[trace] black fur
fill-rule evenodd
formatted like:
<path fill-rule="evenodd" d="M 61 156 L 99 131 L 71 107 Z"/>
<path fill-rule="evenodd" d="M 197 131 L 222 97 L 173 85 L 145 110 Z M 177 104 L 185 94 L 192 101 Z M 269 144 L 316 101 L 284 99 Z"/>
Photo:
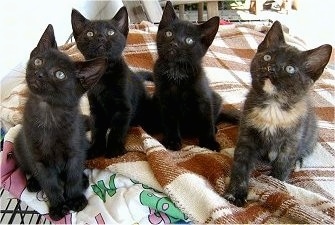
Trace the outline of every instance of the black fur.
<path fill-rule="evenodd" d="M 219 23 L 219 17 L 214 17 L 200 25 L 195 25 L 187 21 L 179 20 L 176 15 L 170 1 L 167 1 L 159 26 L 156 39 L 158 52 L 158 58 L 154 67 L 154 74 L 155 92 L 153 98 L 160 110 L 164 137 L 163 142 L 166 147 L 172 150 L 178 150 L 181 146 L 181 135 L 187 134 L 196 135 L 199 139 L 199 145 L 214 150 L 220 150 L 220 144 L 216 141 L 215 132 L 215 124 L 220 112 L 222 105 L 222 100 L 220 96 L 210 88 L 208 81 L 201 64 L 202 59 L 214 39 L 218 29 Z"/>
<path fill-rule="evenodd" d="M 43 34 L 36 48 L 32 51 L 27 65 L 26 78 L 29 94 L 24 110 L 22 128 L 15 140 L 15 156 L 22 170 L 31 176 L 27 183 L 27 190 L 32 191 L 44 191 L 49 201 L 49 215 L 54 220 L 59 220 L 70 210 L 80 211 L 88 204 L 84 192 L 87 187 L 87 178 L 84 174 L 84 162 L 89 144 L 86 138 L 84 121 L 79 109 L 79 102 L 86 89 L 94 85 L 103 73 L 106 66 L 106 60 L 102 59 L 80 62 L 74 62 L 66 55 L 58 50 L 52 25 L 49 25 Z"/>
<path fill-rule="evenodd" d="M 245 101 L 239 132 L 239 136 L 234 155 L 234 160 L 231 173 L 230 183 L 224 197 L 241 207 L 247 200 L 249 177 L 256 160 L 265 159 L 272 165 L 271 176 L 281 180 L 286 180 L 294 168 L 296 161 L 300 161 L 306 156 L 311 154 L 317 142 L 317 120 L 310 100 L 309 93 L 314 83 L 321 75 L 330 58 L 332 48 L 329 44 L 307 51 L 301 51 L 285 43 L 283 32 L 280 23 L 276 21 L 260 44 L 251 64 L 252 86 Z"/>
<path fill-rule="evenodd" d="M 88 20 L 75 9 L 72 10 L 72 25 L 74 37 L 78 48 L 87 60 L 99 56 L 104 56 L 108 58 L 108 67 L 105 73 L 97 85 L 88 92 L 88 96 L 93 125 L 92 130 L 92 145 L 89 151 L 89 158 L 104 156 L 109 158 L 118 156 L 125 153 L 125 140 L 129 126 L 139 124 L 140 118 L 143 113 L 142 111 L 148 98 L 143 81 L 143 77 L 151 78 L 148 74 L 144 73 L 137 75 L 132 72 L 122 57 L 122 53 L 125 47 L 128 33 L 128 14 L 126 8 L 122 7 L 112 19 L 108 20 Z"/>

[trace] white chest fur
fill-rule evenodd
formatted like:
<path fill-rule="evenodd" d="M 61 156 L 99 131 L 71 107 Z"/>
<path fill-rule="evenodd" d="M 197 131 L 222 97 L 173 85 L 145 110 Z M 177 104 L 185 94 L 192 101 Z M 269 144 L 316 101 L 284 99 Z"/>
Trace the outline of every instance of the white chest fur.
<path fill-rule="evenodd" d="M 256 107 L 251 110 L 247 115 L 246 122 L 251 126 L 261 131 L 269 134 L 273 134 L 280 128 L 288 128 L 294 126 L 299 120 L 300 117 L 306 113 L 307 105 L 305 101 L 298 102 L 294 106 L 287 110 L 282 108 L 278 102 L 273 100 L 269 102 L 265 107 Z"/>
<path fill-rule="evenodd" d="M 270 94 L 274 94 L 276 91 L 276 87 L 273 85 L 269 79 L 266 79 L 264 82 L 263 90 L 267 93 Z"/>

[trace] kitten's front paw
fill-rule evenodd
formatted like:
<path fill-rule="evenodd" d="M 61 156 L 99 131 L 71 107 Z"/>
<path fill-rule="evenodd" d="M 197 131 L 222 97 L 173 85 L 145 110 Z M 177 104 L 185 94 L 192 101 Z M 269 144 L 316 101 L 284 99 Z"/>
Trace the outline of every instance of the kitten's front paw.
<path fill-rule="evenodd" d="M 39 183 L 34 177 L 30 177 L 27 181 L 27 190 L 30 192 L 37 192 L 41 191 L 41 187 Z"/>
<path fill-rule="evenodd" d="M 107 158 L 112 158 L 124 155 L 126 152 L 126 150 L 123 144 L 117 144 L 113 145 L 109 145 L 106 151 L 104 156 Z"/>
<path fill-rule="evenodd" d="M 214 151 L 220 151 L 221 149 L 221 145 L 215 140 L 200 140 L 199 142 L 199 146 L 202 147 L 204 147 Z"/>
<path fill-rule="evenodd" d="M 81 195 L 78 197 L 67 200 L 67 204 L 70 209 L 75 211 L 78 212 L 82 210 L 87 206 L 88 202 L 88 201 L 84 195 Z"/>
<path fill-rule="evenodd" d="M 174 151 L 179 150 L 182 146 L 181 140 L 179 139 L 165 139 L 161 142 L 163 142 L 163 144 L 166 148 Z"/>
<path fill-rule="evenodd" d="M 230 193 L 225 193 L 224 196 L 225 199 L 237 206 L 240 207 L 244 206 L 246 203 L 247 202 L 246 199 L 247 196 L 241 195 L 234 194 L 236 195 L 234 195 Z"/>
<path fill-rule="evenodd" d="M 95 144 L 94 144 L 88 149 L 87 156 L 87 160 L 92 159 L 103 156 L 106 149 L 106 147 L 101 145 Z"/>
<path fill-rule="evenodd" d="M 281 181 L 285 181 L 288 180 L 289 174 L 290 173 L 284 173 L 277 171 L 272 171 L 269 175 Z"/>
<path fill-rule="evenodd" d="M 62 204 L 60 204 L 56 206 L 51 206 L 49 209 L 49 215 L 52 220 L 57 221 L 61 219 L 68 213 L 70 209 L 66 206 L 68 205 Z"/>
<path fill-rule="evenodd" d="M 246 186 L 245 188 L 243 184 L 230 184 L 225 192 L 223 197 L 229 201 L 230 202 L 239 207 L 243 206 L 245 205 L 247 201 L 246 202 L 248 192 Z M 240 186 L 242 185 L 243 187 Z"/>

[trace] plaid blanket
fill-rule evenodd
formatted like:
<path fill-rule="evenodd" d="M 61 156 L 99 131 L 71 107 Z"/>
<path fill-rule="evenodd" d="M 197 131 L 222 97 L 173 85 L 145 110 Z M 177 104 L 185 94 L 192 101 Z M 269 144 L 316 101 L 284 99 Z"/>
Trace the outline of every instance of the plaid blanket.
<path fill-rule="evenodd" d="M 237 126 L 223 123 L 218 126 L 217 138 L 223 149 L 218 153 L 197 146 L 196 140 L 184 138 L 182 150 L 176 152 L 168 150 L 161 144 L 161 136 L 150 136 L 140 127 L 133 127 L 129 130 L 126 146 L 127 152 L 124 156 L 110 159 L 100 158 L 87 161 L 87 170 L 90 175 L 90 187 L 86 194 L 90 204 L 81 212 L 73 213 L 59 223 L 76 223 L 80 222 L 92 224 L 101 223 L 175 223 L 179 222 L 208 223 L 334 223 L 335 190 L 334 173 L 335 169 L 334 118 L 334 80 L 335 72 L 328 67 L 319 80 L 315 83 L 312 95 L 319 120 L 320 135 L 317 146 L 313 154 L 304 160 L 303 168 L 296 168 L 286 183 L 268 176 L 270 169 L 266 164 L 257 164 L 251 177 L 247 205 L 243 207 L 237 207 L 231 204 L 222 197 L 228 182 L 238 130 Z M 210 82 L 211 87 L 223 97 L 225 106 L 229 108 L 241 108 L 250 84 L 249 65 L 258 45 L 263 39 L 268 26 L 256 26 L 230 25 L 220 27 L 218 34 L 203 60 L 203 65 Z M 17 191 L 17 185 L 24 187 L 25 183 L 17 184 L 26 179 L 15 166 L 15 160 L 10 157 L 12 149 L 12 140 L 20 126 L 22 110 L 26 95 L 26 85 L 22 83 L 12 90 L 11 95 L 2 102 L 1 122 L 15 126 L 6 135 L 5 148 L 1 155 L 2 186 L 17 197 L 25 200 L 31 206 L 43 214 L 47 214 L 46 207 L 37 207 L 36 195 L 22 196 L 23 190 Z M 146 30 L 132 28 L 129 34 L 127 46 L 124 52 L 125 59 L 134 70 L 141 69 L 151 70 L 157 56 L 155 40 L 155 27 L 144 26 Z M 60 48 L 76 60 L 83 59 L 73 42 Z M 286 34 L 287 42 L 301 49 L 306 49 L 303 42 Z M 87 99 L 83 97 L 82 106 L 83 112 L 89 113 Z M 124 188 L 132 188 L 134 194 L 122 195 Z M 154 90 L 153 82 L 145 82 L 150 93 Z M 126 208 L 122 202 L 127 201 Z"/>

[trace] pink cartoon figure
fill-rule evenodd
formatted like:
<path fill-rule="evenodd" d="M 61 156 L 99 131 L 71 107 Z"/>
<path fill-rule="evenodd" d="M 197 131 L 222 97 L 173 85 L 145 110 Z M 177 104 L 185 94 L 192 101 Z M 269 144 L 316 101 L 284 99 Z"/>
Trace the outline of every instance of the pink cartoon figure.
<path fill-rule="evenodd" d="M 3 150 L 1 154 L 1 166 L 0 164 L 1 172 L 1 183 L 2 187 L 10 193 L 16 198 L 20 199 L 21 195 L 24 190 L 26 186 L 27 181 L 24 173 L 18 168 L 17 163 L 15 159 L 13 151 L 14 147 L 12 142 L 6 141 L 5 141 L 3 146 Z"/>

